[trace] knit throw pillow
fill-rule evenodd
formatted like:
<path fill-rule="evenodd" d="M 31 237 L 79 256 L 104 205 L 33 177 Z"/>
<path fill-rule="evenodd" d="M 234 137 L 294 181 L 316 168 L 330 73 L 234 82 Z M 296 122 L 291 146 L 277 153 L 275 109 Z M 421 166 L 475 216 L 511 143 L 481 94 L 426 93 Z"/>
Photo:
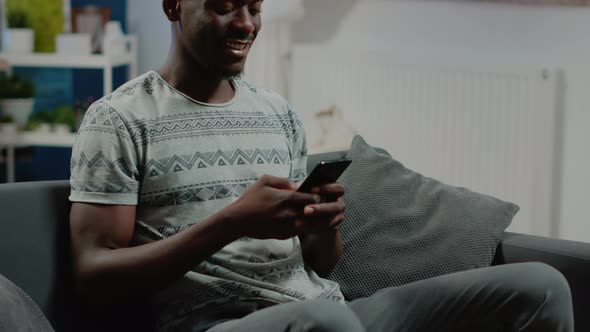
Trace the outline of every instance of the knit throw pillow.
<path fill-rule="evenodd" d="M 499 240 L 519 208 L 515 204 L 465 189 L 445 184 L 412 171 L 388 155 L 379 153 L 359 136 L 355 136 L 347 156 L 353 162 L 339 180 L 346 186 L 345 202 L 346 206 L 345 219 L 341 226 L 345 250 L 343 256 L 329 278 L 339 283 L 348 301 L 369 296 L 378 290 L 386 287 L 397 286 L 432 277 L 491 265 Z"/>

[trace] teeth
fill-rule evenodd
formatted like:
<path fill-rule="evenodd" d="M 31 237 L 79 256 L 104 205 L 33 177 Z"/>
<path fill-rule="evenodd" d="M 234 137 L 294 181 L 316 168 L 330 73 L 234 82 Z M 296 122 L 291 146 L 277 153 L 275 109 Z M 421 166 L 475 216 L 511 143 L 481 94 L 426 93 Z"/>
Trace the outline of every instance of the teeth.
<path fill-rule="evenodd" d="M 245 49 L 248 45 L 248 43 L 240 42 L 227 42 L 226 45 L 233 49 L 237 50 L 241 50 Z"/>

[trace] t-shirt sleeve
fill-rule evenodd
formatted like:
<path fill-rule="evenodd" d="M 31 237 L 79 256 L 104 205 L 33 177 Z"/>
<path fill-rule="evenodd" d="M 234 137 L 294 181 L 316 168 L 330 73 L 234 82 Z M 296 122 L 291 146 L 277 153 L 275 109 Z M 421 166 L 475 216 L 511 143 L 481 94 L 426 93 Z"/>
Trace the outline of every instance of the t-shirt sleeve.
<path fill-rule="evenodd" d="M 290 180 L 296 182 L 301 182 L 306 178 L 307 174 L 306 168 L 307 164 L 307 152 L 308 154 L 304 127 L 302 121 L 289 105 L 287 105 L 288 109 L 288 113 L 292 127 L 292 134 L 291 161 Z"/>
<path fill-rule="evenodd" d="M 123 119 L 115 109 L 106 103 L 98 101 L 89 108 L 85 116 L 72 152 L 70 185 L 71 189 L 70 201 L 78 202 L 119 205 L 137 205 L 139 188 L 138 151 Z"/>

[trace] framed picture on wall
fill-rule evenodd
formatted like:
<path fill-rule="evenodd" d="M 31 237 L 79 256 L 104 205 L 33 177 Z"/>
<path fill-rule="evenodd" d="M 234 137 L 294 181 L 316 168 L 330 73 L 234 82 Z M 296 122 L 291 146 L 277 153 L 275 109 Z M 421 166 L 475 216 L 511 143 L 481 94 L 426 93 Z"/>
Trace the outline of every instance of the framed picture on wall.
<path fill-rule="evenodd" d="M 72 28 L 72 32 L 77 33 L 86 33 L 91 35 L 92 51 L 94 53 L 101 53 L 103 49 L 104 30 L 106 23 L 110 20 L 111 12 L 110 8 L 108 7 L 84 6 L 86 7 L 72 8 L 71 12 Z"/>

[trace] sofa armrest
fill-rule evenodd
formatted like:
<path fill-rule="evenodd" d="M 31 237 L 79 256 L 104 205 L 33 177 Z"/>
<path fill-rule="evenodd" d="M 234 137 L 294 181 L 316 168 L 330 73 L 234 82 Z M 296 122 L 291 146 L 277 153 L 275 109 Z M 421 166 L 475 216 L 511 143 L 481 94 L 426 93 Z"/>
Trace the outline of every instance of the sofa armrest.
<path fill-rule="evenodd" d="M 575 331 L 590 331 L 590 316 L 586 312 L 586 308 L 590 306 L 590 243 L 586 243 L 519 234 L 506 232 L 498 247 L 494 261 L 494 265 L 524 262 L 542 262 L 552 266 L 561 272 L 568 281 L 571 289 L 574 307 Z"/>

